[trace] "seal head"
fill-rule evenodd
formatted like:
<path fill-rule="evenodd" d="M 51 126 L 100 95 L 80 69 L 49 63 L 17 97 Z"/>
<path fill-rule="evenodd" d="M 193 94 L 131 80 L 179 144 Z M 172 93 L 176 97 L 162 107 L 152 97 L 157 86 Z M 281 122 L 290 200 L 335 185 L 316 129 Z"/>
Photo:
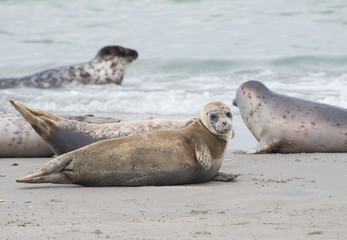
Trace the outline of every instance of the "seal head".
<path fill-rule="evenodd" d="M 96 58 L 98 58 L 102 59 L 106 61 L 112 60 L 116 57 L 119 57 L 126 58 L 129 63 L 137 59 L 138 57 L 138 52 L 132 49 L 126 48 L 119 46 L 105 46 L 98 52 Z"/>
<path fill-rule="evenodd" d="M 223 103 L 219 102 L 214 102 L 205 106 L 203 111 L 200 112 L 200 118 L 203 124 L 211 133 L 227 140 L 231 139 L 234 135 L 233 127 L 233 115 L 231 109 Z M 218 106 L 218 108 L 215 107 Z"/>

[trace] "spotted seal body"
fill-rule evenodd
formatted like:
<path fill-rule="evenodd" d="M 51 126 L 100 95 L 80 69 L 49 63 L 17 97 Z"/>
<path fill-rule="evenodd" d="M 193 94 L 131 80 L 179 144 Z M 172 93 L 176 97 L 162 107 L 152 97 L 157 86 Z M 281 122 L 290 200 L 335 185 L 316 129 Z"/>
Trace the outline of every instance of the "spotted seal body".
<path fill-rule="evenodd" d="M 1 134 L 0 139 L 0 157 L 43 157 L 52 156 L 53 154 L 49 146 L 40 137 L 24 119 L 16 115 L 7 113 L 0 113 L 0 130 Z"/>
<path fill-rule="evenodd" d="M 13 114 L 0 112 L 0 157 L 49 157 L 53 155 L 53 153 L 49 145 L 35 132 L 30 124 L 24 119 L 20 116 Z M 64 116 L 68 119 L 79 121 L 95 123 L 102 123 L 119 122 L 119 119 L 111 118 L 96 117 L 90 115 L 86 116 Z"/>
<path fill-rule="evenodd" d="M 0 88 L 9 88 L 21 85 L 30 87 L 45 88 L 51 88 L 62 87 L 68 85 L 88 85 L 92 84 L 96 85 L 107 84 L 121 84 L 124 76 L 125 70 L 127 65 L 138 57 L 138 53 L 134 50 L 118 46 L 106 46 L 100 50 L 94 59 L 90 62 L 52 69 L 41 72 L 28 76 L 17 78 L 0 79 Z"/>
<path fill-rule="evenodd" d="M 62 155 L 55 158 L 27 176 L 20 178 L 17 182 L 38 183 L 78 184 L 89 186 L 129 186 L 185 184 L 205 182 L 219 176 L 218 171 L 220 167 L 229 142 L 233 136 L 232 123 L 232 115 L 229 107 L 221 102 L 215 102 L 206 105 L 194 123 L 185 128 L 173 130 L 162 130 L 113 139 L 101 141 Z M 229 175 L 230 179 L 236 176 Z"/>
<path fill-rule="evenodd" d="M 10 100 L 10 102 L 31 125 L 34 129 L 51 148 L 53 152 L 57 155 L 63 154 L 77 149 L 95 142 L 107 139 L 122 137 L 157 130 L 183 128 L 193 123 L 196 118 L 185 120 L 148 119 L 148 120 L 119 123 L 112 122 L 105 124 L 97 124 L 87 123 L 70 119 L 65 119 L 35 108 L 27 106 L 18 101 Z"/>
<path fill-rule="evenodd" d="M 259 143 L 255 148 L 245 151 L 240 151 L 240 153 L 254 153 L 277 152 L 281 153 L 320 152 L 347 152 L 347 109 L 325 104 L 317 103 L 283 95 L 270 91 L 265 85 L 257 81 L 249 81 L 242 84 L 237 90 L 234 105 L 238 106 L 243 120 L 248 128 L 252 133 Z"/>

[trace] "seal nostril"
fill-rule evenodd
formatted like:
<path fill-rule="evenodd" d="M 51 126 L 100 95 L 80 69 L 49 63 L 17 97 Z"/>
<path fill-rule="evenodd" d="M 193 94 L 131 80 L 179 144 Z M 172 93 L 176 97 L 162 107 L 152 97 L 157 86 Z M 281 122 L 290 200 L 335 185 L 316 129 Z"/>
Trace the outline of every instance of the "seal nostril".
<path fill-rule="evenodd" d="M 238 107 L 237 101 L 235 97 L 233 100 L 233 105 L 237 107 Z"/>

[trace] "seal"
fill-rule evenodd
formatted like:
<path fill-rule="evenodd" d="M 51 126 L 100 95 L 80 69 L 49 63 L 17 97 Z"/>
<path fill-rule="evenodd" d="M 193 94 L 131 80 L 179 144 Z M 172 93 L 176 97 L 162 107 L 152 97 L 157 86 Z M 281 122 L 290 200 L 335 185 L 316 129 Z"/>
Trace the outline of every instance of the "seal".
<path fill-rule="evenodd" d="M 228 144 L 233 136 L 232 112 L 228 106 L 220 102 L 214 102 L 206 105 L 195 122 L 189 126 L 181 129 L 156 131 L 97 142 L 71 152 L 58 156 L 30 174 L 17 180 L 17 182 L 32 183 L 78 184 L 88 186 L 133 186 L 156 185 L 173 185 L 206 182 L 216 177 L 220 180 L 218 173 Z M 233 179 L 235 175 L 222 174 L 227 181 L 226 175 Z"/>
<path fill-rule="evenodd" d="M 6 113 L 0 112 L 0 157 L 49 157 L 54 155 L 51 149 L 47 143 L 36 133 L 28 122 L 20 116 L 10 113 Z M 95 123 L 102 123 L 119 122 L 119 119 L 111 118 L 95 117 L 91 115 L 86 116 L 65 116 L 69 119 L 73 119 L 77 121 L 81 121 Z"/>
<path fill-rule="evenodd" d="M 259 143 L 254 149 L 243 151 L 237 153 L 265 153 L 269 152 L 288 153 L 299 153 L 304 152 L 308 153 L 317 152 L 347 152 L 347 109 L 325 104 L 313 102 L 276 93 L 269 90 L 263 83 L 256 81 L 249 81 L 242 84 L 236 91 L 236 97 L 232 103 L 239 108 L 243 121 Z"/>
<path fill-rule="evenodd" d="M 167 129 L 176 129 L 185 127 L 193 123 L 196 117 L 186 120 L 175 120 L 153 119 L 138 121 L 120 123 L 94 124 L 62 118 L 41 110 L 25 105 L 21 102 L 10 99 L 10 103 L 15 107 L 24 118 L 50 147 L 57 156 L 77 149 L 95 142 L 103 140 L 127 136 L 151 131 Z"/>
<path fill-rule="evenodd" d="M 119 46 L 105 46 L 99 51 L 94 59 L 89 62 L 75 65 L 46 70 L 32 75 L 18 78 L 12 78 L 0 79 L 0 88 L 9 88 L 21 85 L 29 87 L 46 88 L 53 88 L 62 87 L 68 85 L 88 85 L 92 84 L 96 85 L 109 84 L 121 84 L 125 73 L 126 66 L 138 57 L 137 51 Z"/>
<path fill-rule="evenodd" d="M 14 114 L 0 112 L 0 133 L 1 131 L 0 140 L 0 157 L 48 157 L 53 155 L 53 154 L 50 148 L 43 139 L 40 138 L 40 137 L 24 119 Z"/>

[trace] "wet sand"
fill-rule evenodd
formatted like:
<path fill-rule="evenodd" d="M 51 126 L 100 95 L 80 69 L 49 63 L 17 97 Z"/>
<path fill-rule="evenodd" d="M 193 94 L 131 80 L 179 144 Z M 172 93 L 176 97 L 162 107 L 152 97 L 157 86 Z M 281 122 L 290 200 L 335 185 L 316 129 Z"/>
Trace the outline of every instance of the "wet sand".
<path fill-rule="evenodd" d="M 227 183 L 219 182 L 210 182 L 192 185 L 166 186 L 89 188 L 73 185 L 33 184 L 19 184 L 14 181 L 46 162 L 50 158 L 0 158 L 0 208 L 1 212 L 0 219 L 1 239 L 248 239 L 347 239 L 347 154 L 274 154 L 252 155 L 234 155 L 229 150 L 220 171 L 241 174 L 236 181 Z"/>

